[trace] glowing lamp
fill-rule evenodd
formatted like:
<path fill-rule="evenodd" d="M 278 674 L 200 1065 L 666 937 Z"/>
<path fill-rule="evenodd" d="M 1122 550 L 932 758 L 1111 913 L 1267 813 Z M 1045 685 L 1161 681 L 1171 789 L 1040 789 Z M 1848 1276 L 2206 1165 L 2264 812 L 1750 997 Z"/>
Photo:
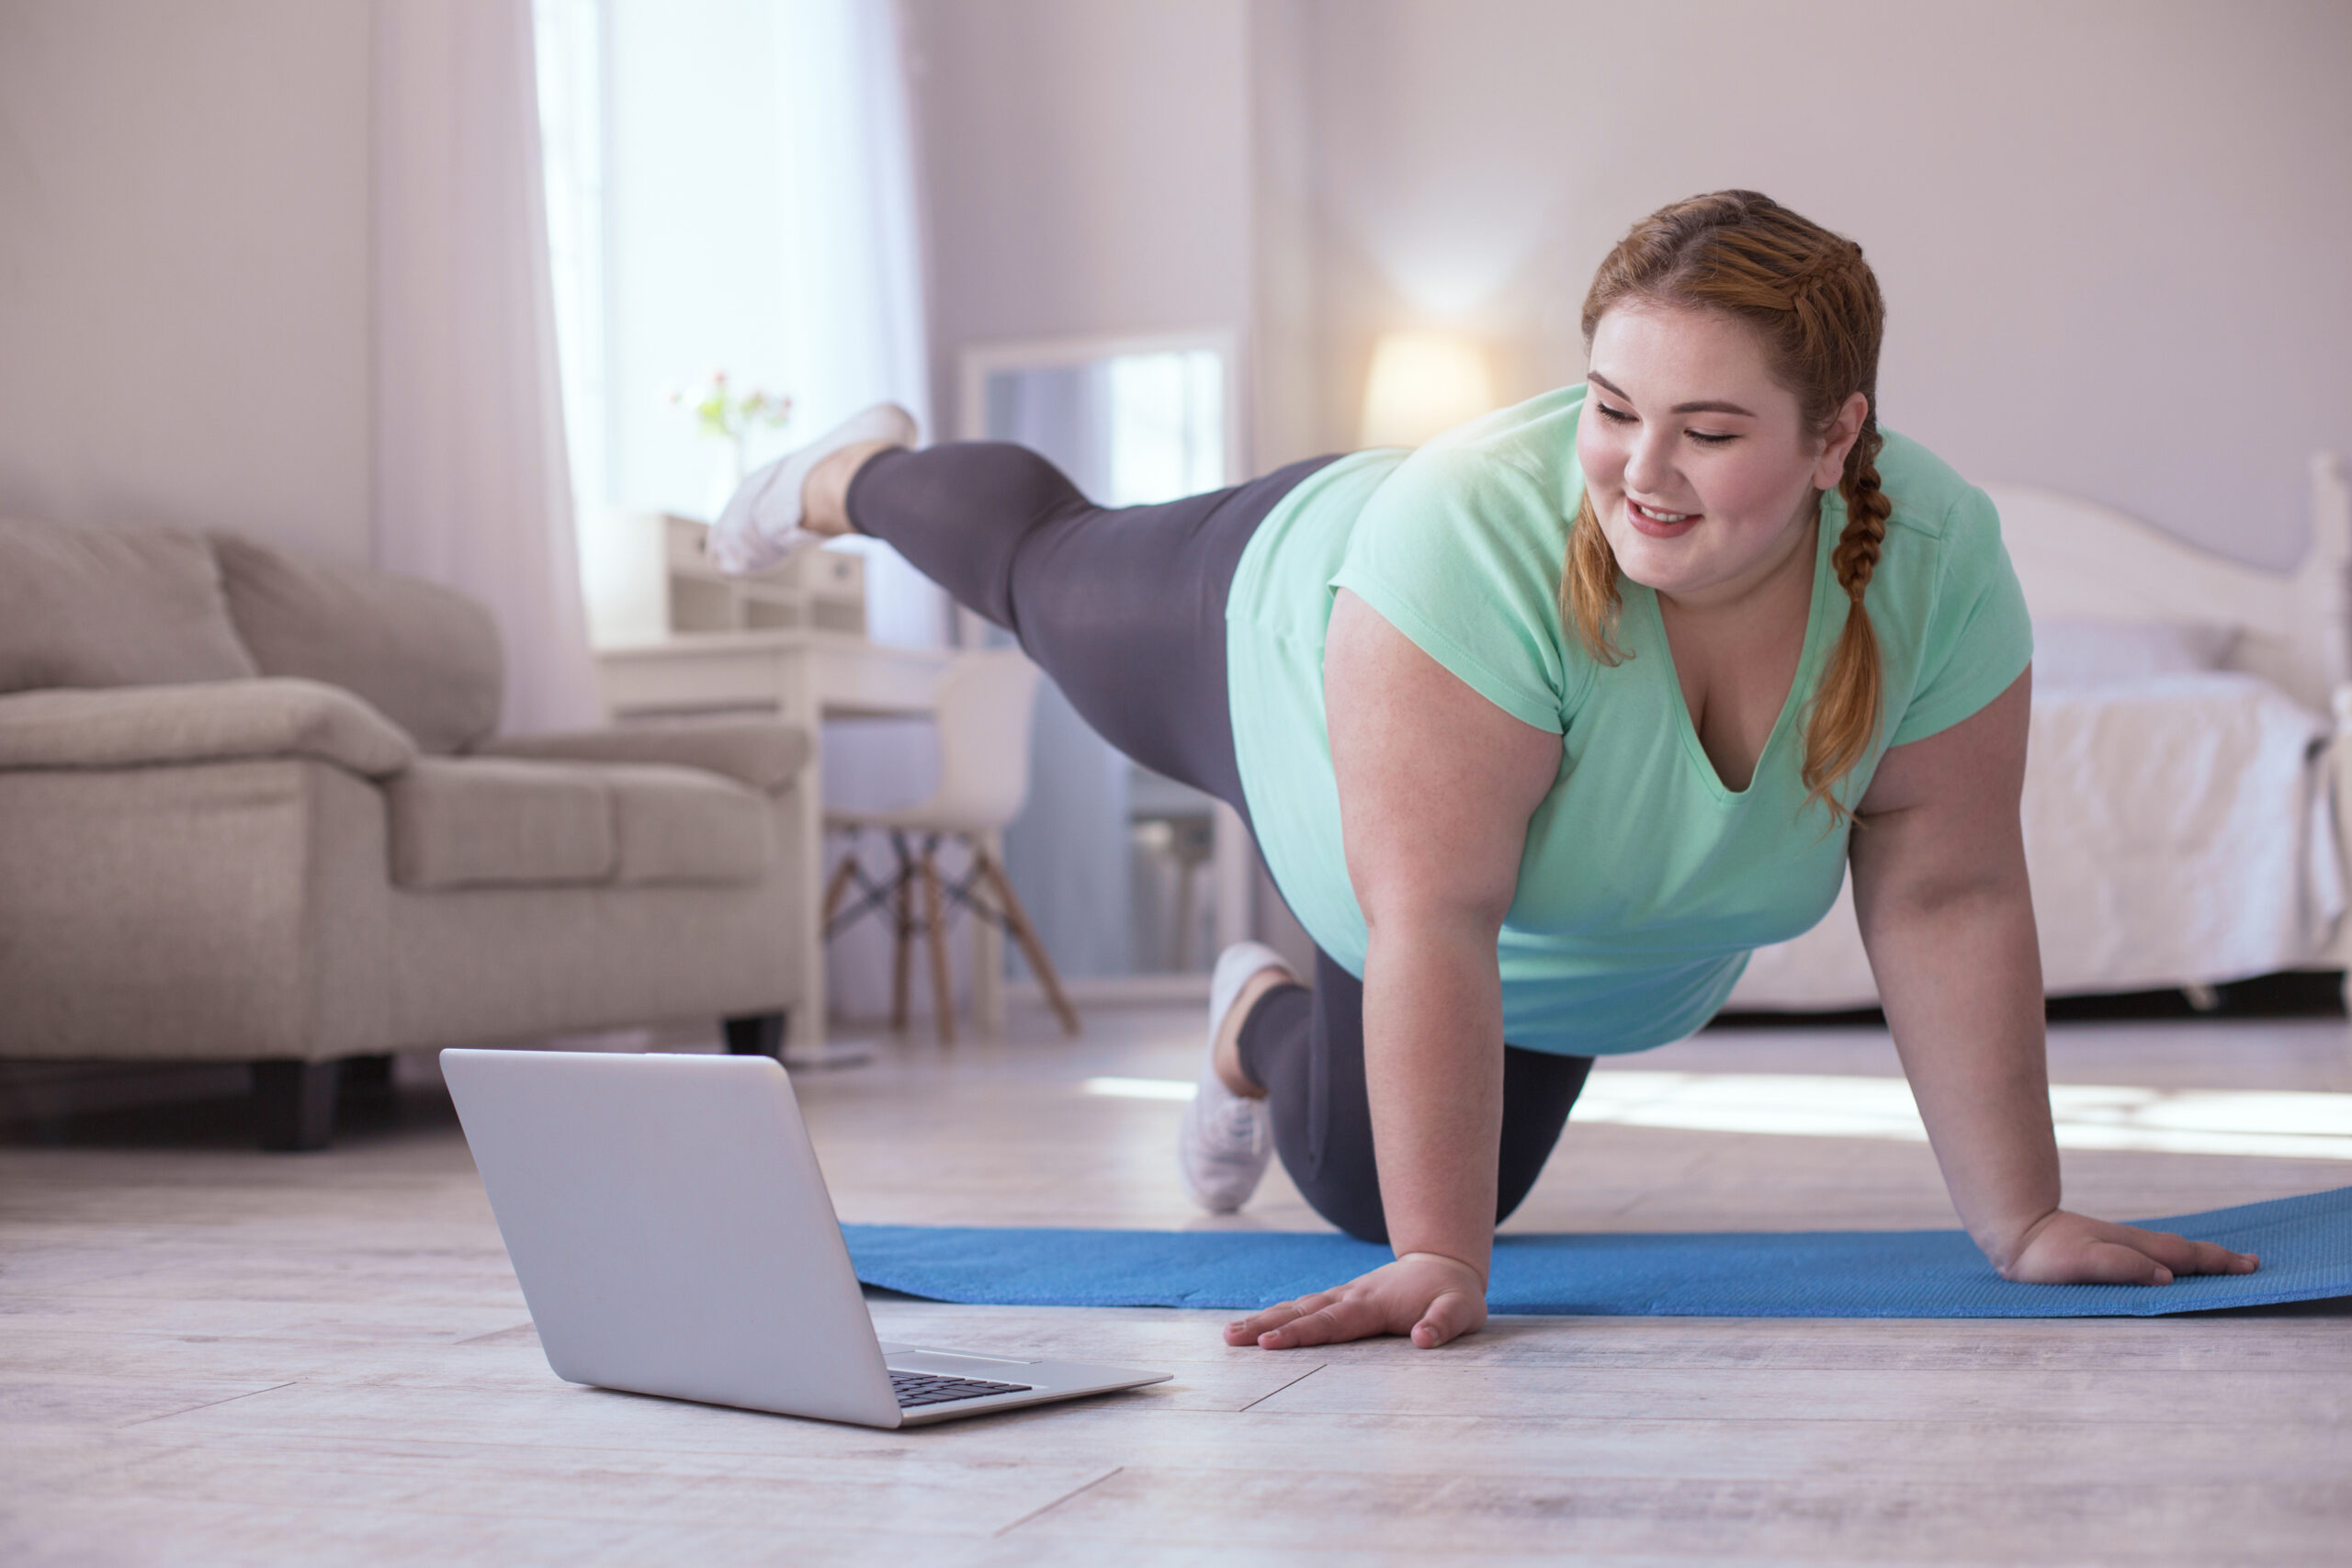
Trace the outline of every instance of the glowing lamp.
<path fill-rule="evenodd" d="M 1377 341 L 1364 398 L 1360 435 L 1363 446 L 1413 446 L 1497 406 L 1485 345 L 1463 333 L 1443 331 L 1407 330 L 1386 333 Z"/>

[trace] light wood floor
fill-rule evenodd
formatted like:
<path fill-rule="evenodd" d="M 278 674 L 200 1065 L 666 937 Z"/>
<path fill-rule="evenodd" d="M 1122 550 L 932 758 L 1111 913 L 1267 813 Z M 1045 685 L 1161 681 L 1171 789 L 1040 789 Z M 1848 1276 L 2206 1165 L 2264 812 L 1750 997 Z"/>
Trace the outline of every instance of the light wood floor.
<path fill-rule="evenodd" d="M 1396 1341 L 1279 1355 L 1222 1347 L 1215 1314 L 960 1308 L 882 1297 L 873 1308 L 884 1337 L 1167 1367 L 1177 1380 L 1140 1393 L 887 1434 L 571 1387 L 548 1374 L 447 1100 L 428 1083 L 357 1115 L 323 1156 L 257 1155 L 235 1104 L 24 1129 L 0 1151 L 0 1562 L 725 1562 L 1084 1563 L 1451 1562 L 2342 1562 L 2352 1560 L 2352 1328 L 2342 1304 L 2177 1319 L 1969 1322 L 1520 1319 L 1434 1354 Z M 1190 1078 L 1199 1027 L 1190 1010 L 1096 1012 L 1077 1045 L 1023 1018 L 1012 1041 L 888 1045 L 872 1066 L 801 1076 L 799 1089 L 845 1220 L 1193 1225 L 1170 1166 L 1176 1104 L 1081 1095 L 1090 1075 Z M 1515 1226 L 1562 1229 L 1950 1225 L 1930 1154 L 1916 1145 L 1575 1125 Z M 2352 1089 L 2352 1041 L 2342 1023 L 2075 1026 L 2052 1042 L 2061 1079 L 2170 1087 Z M 2071 1201 L 2120 1218 L 2183 1211 L 2345 1184 L 2352 1166 L 2222 1156 L 2106 1153 L 2068 1156 Z M 1882 1033 L 1720 1032 L 1638 1059 L 1643 1069 L 1894 1073 Z M 1277 1171 L 1239 1224 L 1299 1228 L 1316 1223 Z"/>

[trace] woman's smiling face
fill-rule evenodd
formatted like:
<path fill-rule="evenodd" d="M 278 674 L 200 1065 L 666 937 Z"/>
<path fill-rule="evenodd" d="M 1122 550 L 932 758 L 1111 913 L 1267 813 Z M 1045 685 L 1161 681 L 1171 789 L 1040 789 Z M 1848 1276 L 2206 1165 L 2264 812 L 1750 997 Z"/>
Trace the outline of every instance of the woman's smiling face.
<path fill-rule="evenodd" d="M 1598 321 L 1592 340 L 1588 397 L 1577 432 L 1578 457 L 1596 515 L 1623 575 L 1678 603 L 1696 607 L 1735 601 L 1785 566 L 1808 540 L 1816 491 L 1836 487 L 1868 405 L 1859 392 L 1850 397 L 1825 433 L 1808 428 L 1795 395 L 1774 379 L 1762 345 L 1748 326 L 1720 311 L 1631 302 L 1611 310 Z"/>

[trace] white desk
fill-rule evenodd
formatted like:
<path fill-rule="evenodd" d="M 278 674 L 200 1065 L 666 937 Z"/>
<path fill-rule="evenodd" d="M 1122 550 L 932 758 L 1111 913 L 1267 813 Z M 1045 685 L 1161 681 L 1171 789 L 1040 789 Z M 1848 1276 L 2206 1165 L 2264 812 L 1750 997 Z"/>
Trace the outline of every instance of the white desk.
<path fill-rule="evenodd" d="M 684 635 L 660 641 L 599 649 L 597 658 L 605 700 L 616 717 L 759 711 L 812 723 L 816 717 L 922 716 L 930 712 L 933 690 L 955 650 L 885 646 L 844 632 L 786 630 Z"/>
<path fill-rule="evenodd" d="M 699 716 L 764 714 L 804 723 L 819 748 L 809 763 L 808 787 L 800 791 L 799 834 L 808 876 L 799 994 L 805 998 L 790 1018 L 787 1051 L 803 1061 L 822 1059 L 826 1017 L 824 936 L 819 921 L 825 873 L 821 766 L 821 722 L 828 718 L 921 716 L 931 711 L 934 688 L 955 650 L 884 646 L 843 632 L 790 629 L 680 635 L 664 640 L 602 648 L 595 653 L 605 704 L 615 722 Z M 1001 1019 L 996 961 L 984 936 L 976 972 L 983 1025 Z"/>

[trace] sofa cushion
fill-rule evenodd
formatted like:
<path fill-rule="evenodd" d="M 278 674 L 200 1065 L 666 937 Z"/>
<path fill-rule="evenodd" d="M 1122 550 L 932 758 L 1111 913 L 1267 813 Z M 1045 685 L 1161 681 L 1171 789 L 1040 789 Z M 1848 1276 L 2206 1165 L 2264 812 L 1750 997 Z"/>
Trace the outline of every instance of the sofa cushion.
<path fill-rule="evenodd" d="M 489 758 L 423 758 L 387 783 L 393 878 L 401 886 L 416 889 L 675 884 L 752 884 L 763 877 L 775 853 L 771 809 L 764 795 L 700 770 L 645 765 L 600 765 Z"/>
<path fill-rule="evenodd" d="M 626 886 L 678 883 L 752 883 L 763 876 L 773 856 L 773 813 L 765 797 L 737 782 L 695 768 L 644 765 L 599 767 L 614 799 L 618 860 L 614 881 Z"/>
<path fill-rule="evenodd" d="M 354 691 L 414 737 L 421 750 L 439 755 L 460 751 L 496 730 L 503 702 L 503 658 L 497 624 L 485 607 L 465 595 L 421 580 L 290 554 L 232 534 L 211 535 L 235 627 L 262 673 L 313 679 Z"/>
<path fill-rule="evenodd" d="M 609 881 L 617 862 L 611 801 L 596 769 L 540 762 L 422 758 L 387 784 L 393 880 L 410 888 L 591 885 Z"/>
<path fill-rule="evenodd" d="M 0 693 L 50 687 L 148 685 L 249 678 L 258 672 L 233 628 L 213 551 L 201 536 L 164 528 L 112 529 L 0 519 Z"/>
<path fill-rule="evenodd" d="M 815 746 L 806 727 L 791 722 L 762 718 L 719 718 L 638 725 L 589 731 L 540 733 L 492 737 L 475 748 L 474 754 L 594 762 L 666 764 L 708 771 L 763 791 L 779 791 L 795 782 L 810 759 Z"/>

